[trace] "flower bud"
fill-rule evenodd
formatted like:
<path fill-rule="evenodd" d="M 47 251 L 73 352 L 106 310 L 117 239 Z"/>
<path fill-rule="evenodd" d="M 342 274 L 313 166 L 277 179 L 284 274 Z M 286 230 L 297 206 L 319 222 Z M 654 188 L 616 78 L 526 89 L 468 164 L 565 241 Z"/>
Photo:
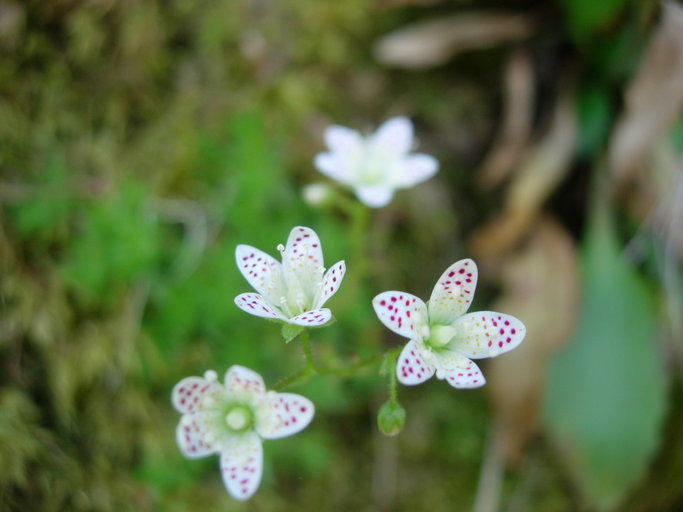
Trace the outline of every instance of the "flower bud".
<path fill-rule="evenodd" d="M 379 430 L 384 434 L 388 436 L 395 436 L 402 430 L 405 422 L 406 412 L 404 408 L 396 401 L 389 400 L 382 405 L 379 410 L 377 420 Z"/>
<path fill-rule="evenodd" d="M 313 207 L 325 207 L 329 205 L 333 202 L 335 192 L 328 184 L 321 182 L 306 185 L 303 189 L 303 197 L 306 203 Z"/>

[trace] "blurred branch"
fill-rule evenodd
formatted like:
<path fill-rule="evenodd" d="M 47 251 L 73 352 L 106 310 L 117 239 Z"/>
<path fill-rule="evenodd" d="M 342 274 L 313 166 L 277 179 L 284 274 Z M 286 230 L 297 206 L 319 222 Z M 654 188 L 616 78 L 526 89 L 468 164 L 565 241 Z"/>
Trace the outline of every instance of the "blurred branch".
<path fill-rule="evenodd" d="M 431 67 L 443 64 L 459 53 L 469 50 L 493 46 L 503 43 L 524 40 L 532 34 L 533 23 L 530 17 L 518 14 L 482 12 L 471 12 L 413 24 L 384 36 L 376 42 L 374 52 L 376 57 L 382 64 L 414 69 Z"/>

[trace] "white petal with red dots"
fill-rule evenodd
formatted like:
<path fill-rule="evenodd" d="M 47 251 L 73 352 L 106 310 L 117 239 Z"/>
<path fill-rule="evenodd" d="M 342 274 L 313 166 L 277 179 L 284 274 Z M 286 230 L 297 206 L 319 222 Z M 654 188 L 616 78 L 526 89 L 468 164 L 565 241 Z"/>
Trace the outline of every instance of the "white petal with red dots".
<path fill-rule="evenodd" d="M 477 388 L 485 385 L 486 381 L 479 367 L 472 361 L 463 356 L 461 362 L 456 369 L 451 370 L 445 373 L 444 379 L 453 387 L 461 389 L 468 389 Z"/>
<path fill-rule="evenodd" d="M 253 293 L 243 293 L 234 298 L 234 302 L 239 308 L 248 313 L 255 316 L 279 320 L 285 320 L 286 318 L 281 312 L 261 295 Z"/>
<path fill-rule="evenodd" d="M 215 429 L 214 425 L 216 417 L 214 412 L 200 412 L 198 413 L 184 415 L 176 429 L 176 439 L 182 454 L 188 458 L 200 458 L 217 452 L 214 444 L 216 440 L 211 433 Z"/>
<path fill-rule="evenodd" d="M 331 320 L 331 310 L 325 308 L 308 311 L 296 316 L 288 320 L 289 323 L 306 327 L 313 327 L 322 326 Z"/>
<path fill-rule="evenodd" d="M 242 501 L 249 499 L 257 490 L 261 480 L 263 463 L 263 454 L 261 440 L 253 431 L 230 443 L 227 449 L 221 454 L 220 465 L 224 484 L 229 493 L 236 499 Z"/>
<path fill-rule="evenodd" d="M 419 298 L 409 293 L 397 291 L 387 291 L 376 296 L 373 300 L 373 306 L 379 318 L 385 326 L 402 336 L 409 338 L 421 338 L 427 335 L 423 330 L 427 323 L 427 308 L 424 302 Z"/>
<path fill-rule="evenodd" d="M 257 432 L 265 439 L 275 439 L 285 437 L 299 432 L 311 422 L 315 411 L 313 403 L 301 395 L 290 393 L 274 393 L 268 396 L 267 403 L 260 410 L 256 425 Z"/>
<path fill-rule="evenodd" d="M 453 264 L 441 275 L 434 288 L 428 304 L 430 323 L 445 325 L 450 324 L 465 313 L 469 308 L 474 295 L 478 276 L 476 264 L 470 259 L 463 259 Z"/>
<path fill-rule="evenodd" d="M 227 371 L 224 379 L 226 388 L 229 393 L 238 397 L 248 399 L 251 401 L 257 400 L 265 395 L 265 386 L 262 377 L 257 373 L 245 367 L 237 365 L 233 365 Z"/>
<path fill-rule="evenodd" d="M 281 297 L 285 296 L 286 292 L 281 263 L 269 255 L 255 248 L 248 245 L 238 245 L 236 249 L 236 259 L 237 265 L 241 273 L 253 288 L 271 302 L 277 304 Z"/>
<path fill-rule="evenodd" d="M 456 350 L 467 356 L 475 359 L 489 357 L 494 357 L 513 349 L 521 343 L 525 335 L 526 330 L 524 324 L 515 317 L 501 313 L 486 311 L 466 314 L 454 323 L 457 333 L 450 345 Z"/>
<path fill-rule="evenodd" d="M 336 293 L 340 286 L 346 271 L 345 261 L 340 261 L 328 269 L 323 278 L 322 286 L 319 290 L 313 305 L 314 308 L 319 308 L 331 297 Z"/>
<path fill-rule="evenodd" d="M 291 230 L 283 255 L 284 277 L 287 286 L 291 291 L 294 278 L 310 301 L 314 299 L 320 286 L 324 269 L 323 253 L 318 235 L 311 228 L 299 226 Z"/>
<path fill-rule="evenodd" d="M 433 376 L 435 372 L 435 367 L 424 360 L 420 355 L 415 341 L 411 340 L 405 346 L 397 360 L 396 374 L 398 381 L 405 385 L 417 385 L 427 380 Z"/>
<path fill-rule="evenodd" d="M 206 404 L 205 400 L 208 396 L 214 401 L 221 398 L 225 395 L 225 390 L 221 385 L 214 381 L 209 381 L 200 377 L 188 377 L 180 381 L 174 388 L 172 392 L 172 402 L 177 411 L 185 414 L 203 410 Z"/>

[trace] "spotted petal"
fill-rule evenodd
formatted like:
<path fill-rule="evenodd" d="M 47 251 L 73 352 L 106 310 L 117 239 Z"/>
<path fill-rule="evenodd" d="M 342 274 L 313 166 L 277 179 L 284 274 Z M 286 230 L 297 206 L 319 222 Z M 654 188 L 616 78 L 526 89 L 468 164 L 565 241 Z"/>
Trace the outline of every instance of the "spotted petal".
<path fill-rule="evenodd" d="M 445 373 L 444 379 L 453 387 L 462 389 L 465 388 L 477 388 L 483 386 L 486 382 L 486 381 L 478 366 L 474 362 L 463 356 L 462 357 L 456 368 Z"/>
<path fill-rule="evenodd" d="M 236 260 L 239 270 L 252 287 L 271 302 L 278 304 L 280 298 L 286 295 L 286 290 L 283 276 L 281 263 L 269 255 L 249 245 L 238 245 L 236 249 Z"/>
<path fill-rule="evenodd" d="M 225 377 L 225 387 L 231 395 L 247 400 L 253 404 L 262 398 L 265 393 L 265 386 L 262 377 L 255 372 L 245 367 L 237 365 L 233 365 L 227 371 Z"/>
<path fill-rule="evenodd" d="M 336 293 L 340 286 L 346 271 L 345 261 L 340 261 L 328 269 L 323 278 L 323 282 L 322 286 L 319 290 L 313 305 L 314 308 L 320 308 L 330 297 Z"/>
<path fill-rule="evenodd" d="M 288 272 L 292 273 L 296 281 L 308 298 L 312 302 L 316 295 L 321 283 L 324 266 L 323 255 L 319 239 L 316 233 L 310 228 L 298 226 L 291 230 L 283 256 L 284 276 L 288 289 L 292 291 L 292 277 Z"/>
<path fill-rule="evenodd" d="M 445 270 L 437 282 L 434 288 L 429 301 L 429 312 L 430 324 L 436 324 L 447 325 L 453 322 L 467 311 L 473 298 L 478 274 L 476 265 L 472 259 L 463 259 L 453 264 Z"/>
<path fill-rule="evenodd" d="M 306 427 L 311 421 L 315 411 L 313 403 L 308 399 L 300 395 L 291 393 L 274 393 L 268 397 L 267 402 L 259 412 L 259 417 L 256 426 L 256 430 L 263 439 L 275 439 L 285 437 L 297 433 Z"/>
<path fill-rule="evenodd" d="M 433 376 L 435 372 L 434 366 L 425 361 L 420 355 L 415 341 L 411 340 L 405 346 L 397 360 L 396 374 L 399 381 L 405 385 L 417 385 L 427 380 Z"/>
<path fill-rule="evenodd" d="M 229 493 L 236 499 L 242 501 L 246 500 L 252 496 L 258 488 L 261 480 L 263 463 L 263 454 L 261 441 L 255 432 L 250 432 L 235 440 L 221 453 L 220 466 L 224 484 Z"/>
<path fill-rule="evenodd" d="M 187 414 L 183 416 L 176 429 L 176 441 L 183 455 L 188 458 L 198 458 L 206 456 L 216 452 L 213 442 L 212 433 L 215 429 L 215 413 L 212 411 L 205 411 L 193 414 Z"/>
<path fill-rule="evenodd" d="M 330 310 L 326 308 L 318 309 L 305 312 L 288 320 L 289 323 L 306 327 L 313 327 L 322 326 L 331 320 L 331 314 Z"/>
<path fill-rule="evenodd" d="M 487 311 L 465 314 L 454 325 L 457 332 L 455 338 L 451 343 L 454 349 L 469 357 L 476 359 L 480 358 L 493 357 L 513 349 L 521 343 L 525 335 L 526 330 L 524 324 L 515 317 L 501 313 Z"/>
<path fill-rule="evenodd" d="M 172 392 L 172 402 L 177 411 L 184 414 L 197 412 L 205 409 L 205 400 L 208 396 L 215 401 L 225 395 L 225 390 L 221 385 L 214 381 L 210 381 L 204 378 L 198 377 L 188 377 L 180 381 L 174 388 Z"/>
<path fill-rule="evenodd" d="M 431 178 L 438 170 L 438 161 L 432 156 L 425 154 L 413 154 L 405 158 L 402 165 L 402 174 L 396 186 L 405 187 L 410 187 Z"/>
<path fill-rule="evenodd" d="M 383 150 L 387 150 L 396 155 L 403 155 L 410 152 L 413 142 L 413 126 L 410 120 L 405 117 L 395 117 L 388 120 L 379 127 L 371 140 L 373 145 L 383 148 Z"/>
<path fill-rule="evenodd" d="M 409 338 L 421 338 L 424 336 L 423 329 L 427 322 L 427 308 L 424 302 L 419 298 L 409 293 L 397 291 L 387 291 L 376 296 L 373 300 L 373 306 L 379 318 L 385 326 L 402 336 Z"/>
<path fill-rule="evenodd" d="M 244 293 L 237 296 L 234 301 L 239 308 L 248 313 L 259 317 L 268 318 L 279 320 L 286 320 L 285 316 L 262 296 L 254 293 Z"/>

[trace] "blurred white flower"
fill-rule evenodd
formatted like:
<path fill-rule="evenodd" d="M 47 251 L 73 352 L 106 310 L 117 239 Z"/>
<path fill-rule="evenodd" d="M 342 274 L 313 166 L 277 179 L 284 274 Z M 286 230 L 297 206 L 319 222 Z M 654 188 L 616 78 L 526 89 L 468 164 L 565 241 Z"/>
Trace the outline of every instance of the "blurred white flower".
<path fill-rule="evenodd" d="M 413 186 L 432 177 L 438 171 L 438 161 L 430 155 L 411 152 L 414 137 L 412 123 L 407 117 L 397 117 L 388 120 L 372 135 L 365 137 L 355 130 L 335 125 L 328 127 L 324 136 L 329 151 L 316 155 L 314 165 L 320 172 L 337 181 L 352 188 L 363 203 L 372 208 L 380 208 L 389 203 L 395 190 Z"/>
<path fill-rule="evenodd" d="M 182 416 L 176 431 L 177 442 L 182 453 L 189 458 L 198 458 L 220 453 L 220 467 L 224 483 L 229 493 L 238 500 L 246 500 L 254 494 L 260 484 L 263 462 L 262 439 L 276 439 L 294 434 L 305 428 L 312 420 L 315 406 L 306 398 L 297 394 L 266 391 L 262 377 L 248 368 L 235 365 L 226 372 L 224 385 L 219 383 L 215 372 L 207 371 L 203 377 L 189 377 L 182 380 L 176 385 L 172 393 L 172 403 Z"/>
<path fill-rule="evenodd" d="M 525 335 L 525 325 L 513 316 L 487 311 L 466 314 L 472 300 L 477 281 L 477 267 L 472 259 L 464 259 L 453 264 L 442 274 L 434 288 L 428 304 L 408 293 L 396 291 L 383 292 L 373 299 L 373 306 L 380 320 L 389 328 L 398 334 L 410 339 L 397 360 L 397 379 L 405 385 L 420 384 L 436 374 L 437 378 L 444 379 L 452 386 L 458 388 L 476 388 L 484 385 L 486 381 L 477 365 L 471 360 L 496 356 L 513 349 L 521 343 Z"/>
<path fill-rule="evenodd" d="M 323 255 L 319 238 L 312 229 L 305 227 L 294 227 L 290 233 L 286 247 L 279 245 L 278 249 L 282 255 L 282 264 L 267 254 L 249 245 L 239 245 L 236 249 L 236 262 L 241 273 L 258 293 L 244 293 L 237 296 L 234 301 L 239 308 L 250 314 L 304 327 L 311 327 L 323 325 L 331 319 L 331 310 L 321 307 L 338 289 L 346 272 L 345 261 L 338 262 L 325 272 L 323 264 Z"/>

